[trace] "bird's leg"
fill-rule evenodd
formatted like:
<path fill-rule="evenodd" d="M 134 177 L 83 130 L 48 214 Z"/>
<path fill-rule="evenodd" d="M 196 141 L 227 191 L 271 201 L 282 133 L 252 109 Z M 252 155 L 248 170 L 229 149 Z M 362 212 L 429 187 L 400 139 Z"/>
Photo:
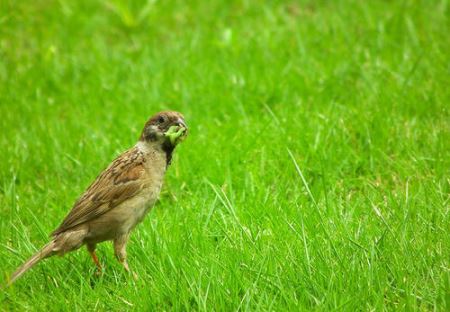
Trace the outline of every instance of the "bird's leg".
<path fill-rule="evenodd" d="M 128 272 L 130 272 L 129 266 L 126 258 L 127 256 L 126 249 L 126 245 L 129 237 L 128 233 L 120 236 L 115 239 L 113 243 L 114 245 L 114 249 L 115 255 L 119 262 L 123 265 L 124 269 Z"/>
<path fill-rule="evenodd" d="M 99 273 L 103 272 L 102 271 L 102 267 L 95 252 L 96 246 L 95 244 L 87 244 L 87 249 L 91 256 L 97 268 Z"/>

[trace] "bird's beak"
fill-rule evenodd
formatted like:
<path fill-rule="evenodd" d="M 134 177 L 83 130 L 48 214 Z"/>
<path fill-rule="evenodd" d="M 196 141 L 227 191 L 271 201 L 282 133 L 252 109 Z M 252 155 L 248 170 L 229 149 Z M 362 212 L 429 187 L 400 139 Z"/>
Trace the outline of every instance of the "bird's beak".
<path fill-rule="evenodd" d="M 188 129 L 183 119 L 179 118 L 170 126 L 170 127 L 164 134 L 170 141 L 174 146 L 183 140 L 184 140 L 187 135 Z"/>
<path fill-rule="evenodd" d="M 184 120 L 180 118 L 178 118 L 176 122 L 176 125 L 180 127 L 182 127 L 186 129 L 187 129 L 187 126 Z"/>

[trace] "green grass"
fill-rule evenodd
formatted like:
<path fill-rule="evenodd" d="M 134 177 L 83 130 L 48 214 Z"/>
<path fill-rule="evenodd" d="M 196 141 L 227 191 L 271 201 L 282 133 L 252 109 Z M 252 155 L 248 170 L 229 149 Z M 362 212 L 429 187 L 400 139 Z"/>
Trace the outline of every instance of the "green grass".
<path fill-rule="evenodd" d="M 146 119 L 156 111 L 170 108 L 184 113 L 190 128 L 190 136 L 177 150 L 159 203 L 134 233 L 128 249 L 129 262 L 140 277 L 136 282 L 124 272 L 114 258 L 110 242 L 99 246 L 99 256 L 107 271 L 100 278 L 94 277 L 94 267 L 85 249 L 42 262 L 9 289 L 0 292 L 0 310 L 12 310 L 202 310 L 207 311 L 258 310 L 450 310 L 449 174 L 450 170 L 450 78 L 449 1 L 355 1 L 136 1 L 26 1 L 2 0 L 0 6 L 0 264 L 2 280 L 43 244 L 93 178 L 118 154 L 134 144 Z"/>

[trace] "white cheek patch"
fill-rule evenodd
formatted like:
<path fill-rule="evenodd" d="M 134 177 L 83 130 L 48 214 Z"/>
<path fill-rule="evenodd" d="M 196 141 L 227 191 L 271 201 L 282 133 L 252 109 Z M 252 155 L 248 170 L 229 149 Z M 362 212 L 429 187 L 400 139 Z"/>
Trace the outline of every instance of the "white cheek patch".
<path fill-rule="evenodd" d="M 157 125 L 151 125 L 149 126 L 147 126 L 144 133 L 145 140 L 150 141 L 155 141 L 164 136 L 164 135 Z"/>
<path fill-rule="evenodd" d="M 158 132 L 159 130 L 158 126 L 154 125 L 151 125 L 150 128 L 152 131 L 153 132 Z"/>

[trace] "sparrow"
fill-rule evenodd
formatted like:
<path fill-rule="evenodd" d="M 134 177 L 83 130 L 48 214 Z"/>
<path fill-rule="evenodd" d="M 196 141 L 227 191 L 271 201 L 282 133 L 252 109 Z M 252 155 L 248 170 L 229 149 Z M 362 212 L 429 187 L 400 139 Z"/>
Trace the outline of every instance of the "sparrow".
<path fill-rule="evenodd" d="M 115 255 L 126 271 L 131 272 L 127 260 L 126 246 L 132 231 L 144 218 L 157 201 L 162 187 L 164 175 L 171 161 L 174 148 L 187 136 L 188 130 L 183 115 L 173 111 L 164 111 L 156 114 L 147 121 L 136 145 L 119 156 L 100 174 L 75 203 L 71 210 L 59 226 L 51 234 L 51 240 L 12 274 L 7 283 L 8 287 L 27 271 L 43 259 L 56 255 L 62 256 L 67 253 L 76 250 L 85 244 L 99 272 L 103 269 L 95 252 L 97 244 L 106 241 L 113 241 Z"/>

